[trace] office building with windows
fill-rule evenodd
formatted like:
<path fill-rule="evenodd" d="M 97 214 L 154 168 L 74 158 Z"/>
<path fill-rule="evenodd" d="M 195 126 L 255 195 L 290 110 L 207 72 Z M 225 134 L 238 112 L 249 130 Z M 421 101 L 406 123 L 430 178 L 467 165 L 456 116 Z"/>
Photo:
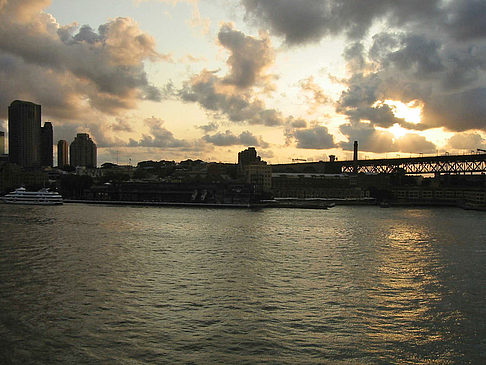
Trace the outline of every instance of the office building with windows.
<path fill-rule="evenodd" d="M 16 100 L 11 103 L 8 109 L 9 149 L 9 161 L 24 167 L 39 167 L 41 162 L 41 106 L 31 102 Z"/>
<path fill-rule="evenodd" d="M 87 133 L 78 133 L 74 140 L 70 145 L 70 165 L 74 167 L 78 167 L 78 166 L 94 168 L 97 166 L 97 149 L 96 145 L 92 140 Z"/>
<path fill-rule="evenodd" d="M 51 122 L 45 122 L 43 127 L 41 127 L 41 166 L 46 167 L 53 167 L 53 128 Z"/>
<path fill-rule="evenodd" d="M 68 153 L 69 153 L 68 142 L 65 140 L 59 140 L 57 144 L 57 165 L 60 169 L 61 168 L 69 164 Z"/>

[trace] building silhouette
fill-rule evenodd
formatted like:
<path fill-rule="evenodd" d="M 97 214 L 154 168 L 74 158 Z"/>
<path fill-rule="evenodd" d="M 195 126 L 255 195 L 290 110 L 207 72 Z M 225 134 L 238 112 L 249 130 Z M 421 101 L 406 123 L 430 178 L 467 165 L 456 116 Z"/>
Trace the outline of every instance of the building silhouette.
<path fill-rule="evenodd" d="M 48 167 L 53 167 L 53 130 L 51 122 L 45 122 L 43 127 L 41 127 L 41 166 Z"/>
<path fill-rule="evenodd" d="M 61 168 L 69 164 L 68 157 L 68 142 L 65 140 L 59 140 L 57 144 L 57 155 L 58 167 Z"/>
<path fill-rule="evenodd" d="M 31 102 L 16 100 L 11 103 L 8 109 L 9 146 L 9 161 L 24 167 L 39 167 L 41 160 L 41 106 Z"/>
<path fill-rule="evenodd" d="M 248 147 L 247 149 L 238 153 L 238 168 L 239 174 L 243 176 L 245 180 L 245 182 L 254 186 L 256 192 L 266 192 L 270 191 L 272 182 L 272 168 L 265 161 L 261 160 L 261 157 L 257 155 L 257 150 L 253 147 Z"/>
<path fill-rule="evenodd" d="M 2 131 L 0 131 L 0 155 L 6 154 L 5 153 L 5 133 Z"/>
<path fill-rule="evenodd" d="M 238 165 L 241 167 L 248 165 L 256 164 L 260 164 L 261 162 L 261 157 L 257 156 L 256 148 L 252 147 L 248 147 L 247 149 L 238 153 Z"/>
<path fill-rule="evenodd" d="M 87 133 L 78 133 L 74 140 L 70 145 L 70 162 L 71 166 L 75 167 L 79 166 L 92 168 L 97 166 L 97 150 L 96 145 L 91 139 Z"/>

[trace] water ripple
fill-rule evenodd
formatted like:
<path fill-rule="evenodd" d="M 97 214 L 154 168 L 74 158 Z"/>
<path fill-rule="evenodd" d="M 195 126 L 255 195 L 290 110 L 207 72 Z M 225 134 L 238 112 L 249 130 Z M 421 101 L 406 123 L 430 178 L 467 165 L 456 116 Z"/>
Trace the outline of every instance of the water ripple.
<path fill-rule="evenodd" d="M 187 363 L 297 364 L 480 363 L 486 361 L 486 262 L 484 213 L 451 209 L 375 209 L 367 207 L 336 207 L 328 211 L 268 210 L 257 212 L 233 210 L 87 206 L 66 204 L 60 207 L 24 207 L 0 206 L 0 362 L 7 364 L 115 363 L 120 364 Z"/>

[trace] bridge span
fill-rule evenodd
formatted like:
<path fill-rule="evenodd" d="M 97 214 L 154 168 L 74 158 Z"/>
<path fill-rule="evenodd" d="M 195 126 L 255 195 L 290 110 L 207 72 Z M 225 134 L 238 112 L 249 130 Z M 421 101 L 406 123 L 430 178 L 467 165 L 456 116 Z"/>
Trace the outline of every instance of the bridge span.
<path fill-rule="evenodd" d="M 399 171 L 409 174 L 452 174 L 475 173 L 486 173 L 486 153 L 479 154 L 432 156 L 404 158 L 357 160 L 326 162 L 317 162 L 285 164 L 272 165 L 272 171 L 277 172 L 338 173 L 370 173 L 374 174 L 383 173 L 393 173 Z"/>

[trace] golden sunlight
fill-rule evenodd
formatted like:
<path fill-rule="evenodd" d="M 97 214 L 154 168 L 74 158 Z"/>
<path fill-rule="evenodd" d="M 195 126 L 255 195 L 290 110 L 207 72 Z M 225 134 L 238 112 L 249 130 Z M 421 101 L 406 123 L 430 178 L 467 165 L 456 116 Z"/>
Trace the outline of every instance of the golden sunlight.
<path fill-rule="evenodd" d="M 421 122 L 422 104 L 419 100 L 414 100 L 406 104 L 400 101 L 386 100 L 382 103 L 391 107 L 393 113 L 397 118 L 401 118 L 410 123 L 417 124 Z"/>
<path fill-rule="evenodd" d="M 419 100 L 414 100 L 408 103 L 404 103 L 400 101 L 392 100 L 388 99 L 384 101 L 378 101 L 373 105 L 374 107 L 379 106 L 386 105 L 390 107 L 395 117 L 404 119 L 405 121 L 413 124 L 417 124 L 421 122 L 421 116 L 423 105 Z M 377 127 L 378 131 L 379 130 L 387 131 L 393 134 L 395 141 L 406 135 L 410 131 L 407 129 L 402 127 L 399 123 L 395 123 L 392 127 L 387 128 L 383 128 Z"/>
<path fill-rule="evenodd" d="M 391 132 L 393 135 L 395 140 L 398 139 L 399 139 L 404 136 L 410 131 L 402 127 L 397 123 L 396 122 L 393 126 L 385 130 Z"/>

